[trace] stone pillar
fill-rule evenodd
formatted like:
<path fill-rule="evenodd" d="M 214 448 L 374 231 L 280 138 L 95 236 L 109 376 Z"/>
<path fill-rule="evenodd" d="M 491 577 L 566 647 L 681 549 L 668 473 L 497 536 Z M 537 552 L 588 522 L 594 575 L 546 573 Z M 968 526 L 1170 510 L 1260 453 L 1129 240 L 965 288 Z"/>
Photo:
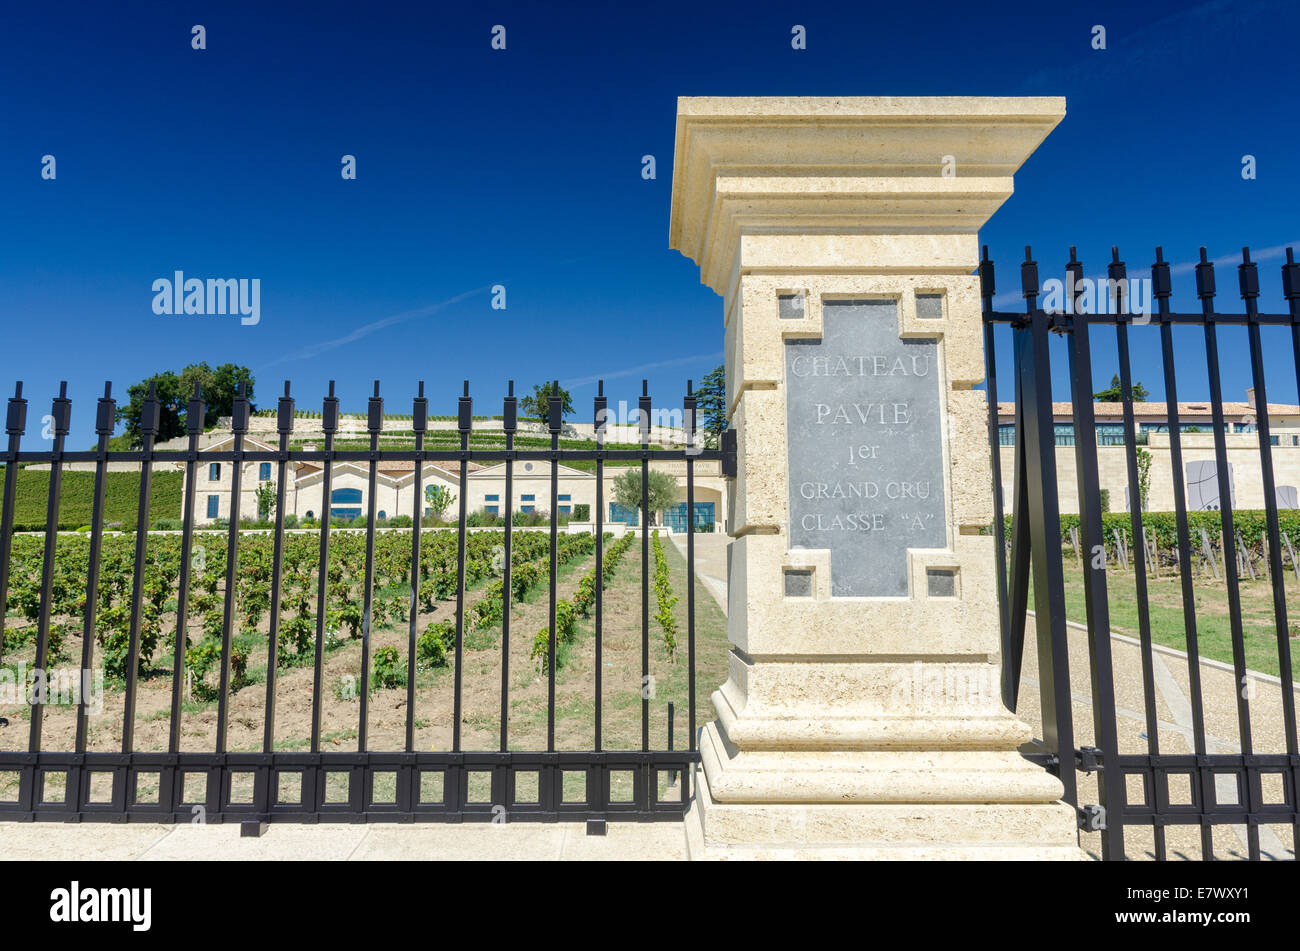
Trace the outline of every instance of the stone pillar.
<path fill-rule="evenodd" d="M 670 243 L 700 266 L 703 282 L 724 298 L 727 403 L 738 438 L 738 472 L 730 502 L 729 679 L 712 697 L 718 720 L 705 726 L 688 838 L 693 857 L 1078 858 L 1075 818 L 1057 779 L 1018 754 L 1032 732 L 1001 704 L 993 537 L 980 533 L 992 522 L 992 491 L 983 374 L 977 231 L 1012 192 L 1012 175 L 1065 114 L 1062 98 L 682 98 L 678 102 Z"/>

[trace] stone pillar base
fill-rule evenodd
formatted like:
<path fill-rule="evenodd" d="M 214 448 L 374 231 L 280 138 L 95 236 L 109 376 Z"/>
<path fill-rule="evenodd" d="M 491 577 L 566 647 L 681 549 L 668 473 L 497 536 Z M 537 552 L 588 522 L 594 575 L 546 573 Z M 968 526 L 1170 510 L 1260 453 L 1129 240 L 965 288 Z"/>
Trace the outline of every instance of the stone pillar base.
<path fill-rule="evenodd" d="M 893 860 L 946 859 L 1078 860 L 1087 857 L 1078 846 L 1071 807 L 1052 798 L 1060 791 L 1054 778 L 1013 751 L 865 751 L 739 752 L 727 742 L 714 723 L 701 730 L 702 763 L 695 771 L 695 797 L 686 821 L 688 850 L 691 859 L 806 859 Z"/>

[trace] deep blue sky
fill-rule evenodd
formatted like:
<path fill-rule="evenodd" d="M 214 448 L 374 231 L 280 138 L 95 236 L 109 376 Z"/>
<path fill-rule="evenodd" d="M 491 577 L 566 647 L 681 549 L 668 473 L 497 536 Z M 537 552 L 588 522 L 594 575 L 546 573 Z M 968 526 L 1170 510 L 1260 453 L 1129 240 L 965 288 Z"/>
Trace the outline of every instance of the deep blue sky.
<path fill-rule="evenodd" d="M 721 300 L 699 283 L 697 267 L 667 246 L 675 104 L 678 95 L 1065 95 L 1069 115 L 1017 175 L 1016 193 L 981 233 L 1000 265 L 1000 288 L 1014 292 L 1024 244 L 1032 244 L 1048 278 L 1077 244 L 1089 275 L 1101 273 L 1114 243 L 1139 275 L 1160 243 L 1172 262 L 1192 262 L 1201 243 L 1217 258 L 1300 242 L 1300 126 L 1295 121 L 1295 36 L 1300 35 L 1300 6 L 1284 2 L 954 4 L 750 3 L 539 5 L 164 3 L 8 4 L 0 37 L 0 394 L 22 378 L 38 414 L 65 377 L 74 399 L 74 445 L 92 427 L 92 399 L 110 377 L 120 388 L 158 369 L 235 360 L 255 370 L 261 406 L 290 378 L 301 408 L 318 408 L 328 378 L 338 379 L 345 410 L 359 410 L 378 376 L 392 412 L 407 412 L 416 379 L 426 379 L 435 411 L 451 412 L 463 377 L 473 380 L 477 412 L 498 412 L 505 381 L 566 380 L 585 419 L 599 374 L 614 398 L 634 398 L 647 375 L 657 402 L 676 404 L 685 384 L 721 361 Z M 154 316 L 150 284 L 180 268 L 194 277 L 260 277 L 262 323 L 247 328 L 230 318 Z M 1271 399 L 1296 400 L 1295 373 L 1282 337 L 1270 332 Z M 1204 397 L 1204 353 L 1196 335 L 1179 344 L 1184 397 Z M 1225 397 L 1240 400 L 1250 376 L 1239 334 L 1226 334 Z M 1263 260 L 1264 310 L 1282 310 L 1277 256 Z M 1159 369 L 1141 346 L 1134 372 L 1160 398 Z M 1190 270 L 1179 274 L 1175 306 L 1194 308 Z M 1236 307 L 1234 269 L 1220 269 L 1223 307 Z M 1097 377 L 1108 381 L 1114 356 L 1098 338 Z M 490 310 L 488 286 L 507 285 L 508 310 Z M 342 154 L 357 156 L 358 180 L 340 179 Z M 807 26 L 808 50 L 791 50 L 790 27 Z M 490 50 L 490 29 L 507 26 L 508 50 Z M 1092 25 L 1106 25 L 1108 50 L 1090 49 Z M 190 27 L 207 27 L 207 51 L 190 49 Z M 1242 181 L 1241 156 L 1257 157 L 1258 180 Z M 641 158 L 657 156 L 658 180 L 641 180 Z M 41 180 L 40 159 L 56 156 L 58 180 Z"/>

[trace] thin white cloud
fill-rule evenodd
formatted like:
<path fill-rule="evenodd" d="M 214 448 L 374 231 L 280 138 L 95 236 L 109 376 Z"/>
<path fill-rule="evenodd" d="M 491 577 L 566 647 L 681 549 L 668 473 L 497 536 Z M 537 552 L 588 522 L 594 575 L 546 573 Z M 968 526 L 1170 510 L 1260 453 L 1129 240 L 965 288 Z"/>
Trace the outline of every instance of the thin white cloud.
<path fill-rule="evenodd" d="M 283 355 L 263 365 L 263 369 L 285 362 L 312 358 L 326 352 L 348 344 L 388 327 L 414 319 L 427 316 L 489 290 L 491 285 L 484 286 L 467 291 L 442 301 L 411 310 L 398 313 L 361 326 L 341 337 L 308 345 L 300 351 Z"/>
<path fill-rule="evenodd" d="M 593 384 L 601 380 L 607 380 L 637 375 L 648 371 L 704 361 L 721 359 L 723 355 L 721 351 L 717 351 L 640 365 L 577 378 L 562 380 L 562 384 L 569 388 L 576 388 Z"/>

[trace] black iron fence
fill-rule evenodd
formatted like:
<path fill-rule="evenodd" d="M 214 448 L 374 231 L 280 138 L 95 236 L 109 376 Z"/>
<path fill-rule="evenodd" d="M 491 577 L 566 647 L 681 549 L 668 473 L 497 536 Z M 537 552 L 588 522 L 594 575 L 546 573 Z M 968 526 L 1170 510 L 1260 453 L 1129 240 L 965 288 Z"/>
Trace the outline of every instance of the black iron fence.
<path fill-rule="evenodd" d="M 583 821 L 599 833 L 608 819 L 680 819 L 689 802 L 696 733 L 694 535 L 686 535 L 688 745 L 674 750 L 671 705 L 666 744 L 651 743 L 650 649 L 652 526 L 641 518 L 640 663 L 642 682 L 639 747 L 608 749 L 602 725 L 607 550 L 615 546 L 604 517 L 606 464 L 639 467 L 643 512 L 650 511 L 650 461 L 683 461 L 687 511 L 694 511 L 696 462 L 721 460 L 724 473 L 734 471 L 734 449 L 702 448 L 690 384 L 683 402 L 684 445 L 650 447 L 652 403 L 643 383 L 637 418 L 641 443 L 635 449 L 606 447 L 607 401 L 602 383 L 594 400 L 595 440 L 589 448 L 561 448 L 562 405 L 553 395 L 546 406 L 550 448 L 515 448 L 519 411 L 512 384 L 504 402 L 500 446 L 471 447 L 472 407 L 468 381 L 458 402 L 458 449 L 425 448 L 429 417 L 423 382 L 412 404 L 409 433 L 414 448 L 380 449 L 385 404 L 376 381 L 367 414 L 368 450 L 335 449 L 340 413 L 332 382 L 318 421 L 324 448 L 290 448 L 296 407 L 287 382 L 276 409 L 278 449 L 246 446 L 250 405 L 242 386 L 233 402 L 230 448 L 200 449 L 206 405 L 197 387 L 187 406 L 187 449 L 157 450 L 161 406 L 152 388 L 142 405 L 139 449 L 109 450 L 118 409 L 109 384 L 97 404 L 95 450 L 68 450 L 72 406 L 63 385 L 47 421 L 53 448 L 24 450 L 28 408 L 20 383 L 8 406 L 0 548 L 0 661 L 9 601 L 19 467 L 39 462 L 50 466 L 37 589 L 24 609 L 35 625 L 27 735 L 15 750 L 0 751 L 0 819 L 51 821 L 239 821 L 254 835 L 269 821 Z M 558 642 L 573 606 L 557 598 L 557 575 L 566 547 L 561 538 L 558 466 L 579 461 L 595 465 L 594 569 L 585 580 L 583 611 L 591 611 L 594 636 L 593 745 L 584 751 L 556 749 L 556 679 Z M 499 601 L 481 613 L 500 628 L 500 725 L 498 750 L 465 750 L 462 739 L 467 610 L 467 540 L 473 539 L 466 489 L 470 463 L 504 463 L 500 558 L 492 589 Z M 331 584 L 353 566 L 330 561 L 339 533 L 329 518 L 333 467 L 352 461 L 368 473 L 360 602 L 351 621 L 362 645 L 355 752 L 321 731 Z M 375 751 L 368 742 L 372 686 L 381 658 L 370 654 L 378 561 L 391 553 L 391 531 L 377 553 L 376 468 L 387 461 L 413 465 L 409 546 L 396 573 L 409 580 L 405 671 L 395 651 L 383 658 L 386 678 L 405 678 L 404 744 L 396 751 Z M 534 651 L 547 681 L 546 748 L 516 750 L 511 737 L 511 607 L 525 569 L 545 579 L 549 622 Z M 241 590 L 267 601 L 266 668 L 260 751 L 229 751 L 232 688 L 242 681 L 249 658 L 237 644 Z M 100 591 L 107 473 L 114 462 L 139 465 L 138 510 L 122 603 L 106 607 Z M 45 714 L 57 700 L 42 685 L 60 612 L 82 612 L 75 740 L 69 749 L 50 749 L 42 736 Z M 180 463 L 186 473 L 176 588 L 156 591 L 150 575 L 152 466 L 160 462 Z M 322 513 L 314 563 L 297 588 L 287 582 L 286 471 L 299 462 L 322 468 Z M 231 464 L 230 503 L 225 535 L 223 580 L 200 588 L 191 567 L 202 548 L 195 510 L 197 471 L 211 462 Z M 134 743 L 142 645 L 172 640 L 169 732 L 165 751 L 139 751 Z M 455 575 L 440 595 L 421 590 L 429 570 L 422 547 L 439 540 L 421 525 L 426 462 L 453 470 L 460 483 L 453 544 L 428 553 Z M 310 738 L 304 751 L 277 746 L 276 685 L 279 652 L 296 637 L 303 666 L 312 668 Z M 446 751 L 417 751 L 417 667 L 427 653 L 446 658 L 454 673 L 451 745 Z M 69 463 L 94 464 L 93 513 L 77 578 L 60 566 L 58 524 L 63 473 Z M 523 530 L 514 529 L 516 465 L 549 464 L 549 544 L 524 565 L 517 554 Z M 274 525 L 269 562 L 253 566 L 241 520 L 241 476 L 245 463 L 268 463 L 275 469 Z M 97 649 L 122 672 L 123 709 L 120 751 L 89 750 L 89 709 Z M 208 752 L 181 749 L 195 681 L 196 651 L 208 650 L 215 702 L 215 742 Z M 418 601 L 426 596 L 455 600 L 454 616 L 433 637 L 417 630 Z M 213 620 L 206 645 L 191 641 L 189 612 L 205 598 Z M 98 615 L 112 610 L 123 637 L 104 640 Z M 158 606 L 166 602 L 176 615 L 174 629 L 160 630 Z M 241 552 L 259 574 L 242 589 Z M 290 596 L 300 602 L 293 632 L 285 610 Z M 671 799 L 662 798 L 665 777 L 680 778 Z M 314 578 L 316 611 L 309 613 L 307 577 Z M 13 728 L 0 732 L 0 746 L 13 744 Z"/>
<path fill-rule="evenodd" d="M 1300 841 L 1300 780 L 1291 643 L 1261 327 L 1288 327 L 1300 388 L 1300 268 L 1289 249 L 1281 270 L 1286 313 L 1261 313 L 1259 274 L 1247 248 L 1237 269 L 1242 313 L 1216 311 L 1215 268 L 1202 248 L 1194 276 L 1201 312 L 1173 313 L 1171 270 L 1158 247 L 1150 271 L 1150 314 L 1130 313 L 1127 269 L 1115 250 L 1107 270 L 1105 313 L 1087 313 L 1080 303 L 1084 270 L 1072 247 L 1065 269 L 1065 307 L 1042 309 L 1039 271 L 1028 247 L 1020 275 L 1025 313 L 995 312 L 994 266 L 985 247 L 980 272 L 984 314 L 990 437 L 994 476 L 1005 703 L 1014 711 L 1019 699 L 1027 609 L 1032 596 L 1043 734 L 1032 757 L 1059 775 L 1083 830 L 1099 833 L 1103 857 L 1217 857 L 1234 852 L 1234 837 L 1241 837 L 1247 857 L 1294 858 Z M 1177 647 L 1184 653 L 1189 709 L 1186 723 L 1160 694 L 1157 666 L 1167 671 L 1154 638 L 1150 568 L 1141 497 L 1131 358 L 1135 346 L 1158 353 L 1163 369 L 1176 530 L 1175 566 L 1180 610 L 1159 609 L 1178 619 Z M 1174 339 L 1187 331 L 1202 339 L 1213 420 L 1214 474 L 1217 483 L 1232 689 L 1210 691 L 1197 625 L 1208 609 L 1198 600 L 1194 567 L 1201 543 L 1189 530 Z M 1262 479 L 1267 592 L 1254 591 L 1271 603 L 1271 615 L 1263 629 L 1246 627 L 1222 394 L 1218 329 L 1222 325 L 1245 325 L 1256 408 L 1259 475 Z M 1100 495 L 1090 328 L 1113 327 L 1117 345 L 1124 446 L 1132 546 L 1123 585 L 1125 599 L 1131 574 L 1140 670 L 1116 669 L 1112 617 L 1120 568 L 1107 553 Z M 1065 339 L 1075 433 L 1073 451 L 1079 503 L 1079 579 L 1067 586 L 1054 429 L 1050 343 L 1055 334 Z M 1015 452 L 1011 538 L 1006 538 L 997 406 L 999 379 L 994 345 L 996 325 L 1010 325 L 1014 342 Z M 1139 678 L 1142 710 L 1127 714 L 1144 728 L 1140 735 L 1117 727 L 1116 675 L 1129 685 Z M 1247 650 L 1265 637 L 1274 643 L 1278 672 L 1275 682 L 1248 669 Z M 1075 712 L 1081 692 L 1091 711 L 1093 745 L 1078 745 Z M 1087 686 L 1070 678 L 1071 638 L 1089 666 Z M 1182 839 L 1172 846 L 1168 839 L 1187 826 L 1199 831 L 1200 856 Z M 1261 682 L 1276 683 L 1280 696 L 1266 704 L 1255 692 Z M 1095 804 L 1083 789 L 1079 773 L 1096 776 Z M 1137 827 L 1146 830 L 1138 847 L 1125 837 Z"/>

